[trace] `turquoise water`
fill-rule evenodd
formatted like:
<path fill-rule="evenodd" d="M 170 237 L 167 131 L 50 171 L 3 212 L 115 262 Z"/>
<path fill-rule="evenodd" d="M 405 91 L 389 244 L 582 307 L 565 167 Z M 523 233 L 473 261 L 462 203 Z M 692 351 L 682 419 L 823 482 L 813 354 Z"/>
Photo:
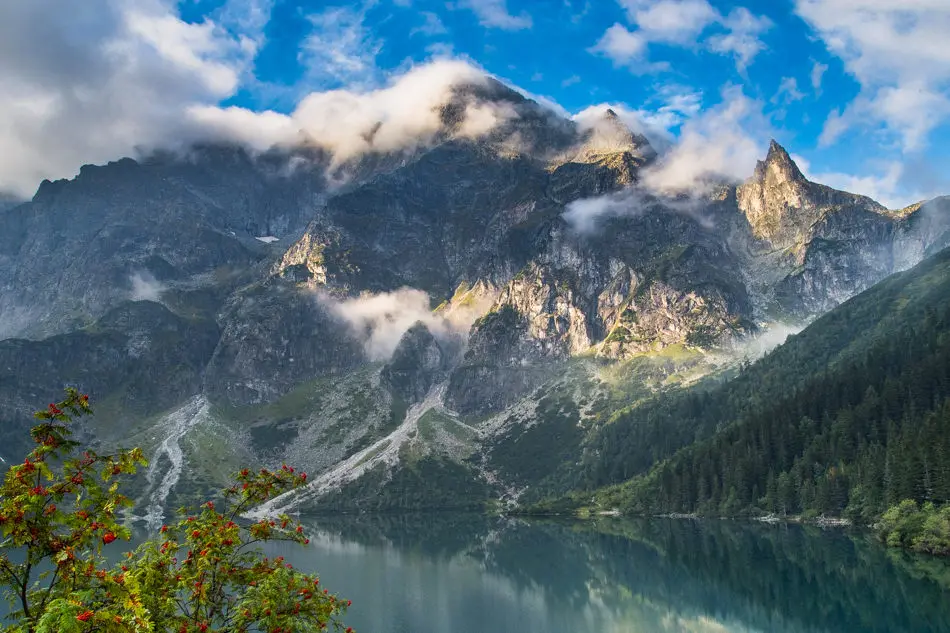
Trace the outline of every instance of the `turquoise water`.
<path fill-rule="evenodd" d="M 864 534 L 724 521 L 648 520 L 602 520 L 595 522 L 531 522 L 449 514 L 307 520 L 310 547 L 284 544 L 269 546 L 267 554 L 284 556 L 298 568 L 321 575 L 321 585 L 354 602 L 345 622 L 361 633 L 644 633 L 813 632 L 950 633 L 950 561 L 909 555 L 877 545 Z"/>
<path fill-rule="evenodd" d="M 541 523 L 446 515 L 360 518 L 309 522 L 314 537 L 308 550 L 292 546 L 272 548 L 303 569 L 320 573 L 323 585 L 355 602 L 345 622 L 363 633 L 478 633 L 691 632 L 695 633 L 823 631 L 918 633 L 950 631 L 950 566 L 945 561 L 912 557 L 882 548 L 863 535 L 849 535 L 845 532 L 720 521 L 612 520 L 593 523 Z"/>

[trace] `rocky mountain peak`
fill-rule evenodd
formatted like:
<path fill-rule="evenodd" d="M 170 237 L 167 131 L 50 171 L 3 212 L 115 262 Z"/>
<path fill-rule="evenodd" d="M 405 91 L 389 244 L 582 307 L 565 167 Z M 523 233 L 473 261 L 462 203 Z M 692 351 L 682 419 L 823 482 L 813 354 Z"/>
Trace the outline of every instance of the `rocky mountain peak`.
<path fill-rule="evenodd" d="M 645 163 L 656 156 L 656 152 L 646 137 L 633 131 L 613 109 L 607 108 L 602 112 L 580 124 L 579 129 L 582 135 L 580 145 L 575 147 L 568 160 L 575 162 L 596 162 L 607 155 L 627 154 L 640 163 Z"/>
<path fill-rule="evenodd" d="M 769 150 L 766 159 L 757 163 L 753 180 L 763 184 L 774 186 L 784 183 L 804 183 L 808 181 L 783 146 L 773 139 L 770 144 Z"/>
<path fill-rule="evenodd" d="M 805 177 L 785 149 L 773 139 L 765 160 L 758 162 L 753 177 L 737 189 L 737 199 L 739 207 L 749 222 L 756 237 L 767 240 L 780 249 L 802 242 L 804 232 L 818 217 L 820 205 L 813 194 L 815 188 Z"/>

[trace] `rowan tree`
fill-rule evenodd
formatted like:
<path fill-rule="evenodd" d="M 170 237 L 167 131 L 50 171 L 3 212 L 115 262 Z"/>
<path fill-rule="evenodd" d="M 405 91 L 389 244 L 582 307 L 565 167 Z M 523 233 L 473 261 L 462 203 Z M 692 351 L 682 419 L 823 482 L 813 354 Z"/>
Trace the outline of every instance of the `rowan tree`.
<path fill-rule="evenodd" d="M 79 447 L 70 424 L 74 418 L 91 414 L 88 397 L 68 388 L 64 400 L 34 414 L 39 422 L 30 432 L 36 446 L 22 462 L 8 468 L 0 488 L 0 584 L 11 606 L 9 633 L 189 633 L 193 632 L 252 633 L 307 633 L 344 628 L 339 619 L 350 604 L 320 586 L 318 577 L 298 571 L 281 558 L 265 558 L 259 545 L 273 540 L 309 544 L 302 525 L 285 515 L 250 522 L 241 517 L 247 510 L 306 482 L 306 475 L 286 465 L 277 470 L 241 471 L 218 505 L 209 500 L 191 513 L 181 510 L 179 520 L 165 526 L 116 565 L 108 563 L 105 548 L 117 548 L 132 536 L 125 522 L 134 503 L 120 492 L 121 482 L 147 463 L 140 449 L 122 450 L 102 455 Z"/>

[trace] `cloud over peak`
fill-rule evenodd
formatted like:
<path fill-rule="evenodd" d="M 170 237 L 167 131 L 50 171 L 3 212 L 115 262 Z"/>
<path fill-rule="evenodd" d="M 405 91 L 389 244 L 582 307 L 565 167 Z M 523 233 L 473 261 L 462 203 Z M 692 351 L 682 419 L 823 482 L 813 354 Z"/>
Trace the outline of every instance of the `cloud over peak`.
<path fill-rule="evenodd" d="M 269 10 L 269 4 L 247 0 L 235 1 L 197 23 L 184 22 L 171 2 L 160 0 L 88 0 L 64 3 L 53 0 L 3 3 L 0 7 L 0 106 L 0 187 L 28 197 L 42 179 L 73 175 L 83 163 L 103 162 L 135 153 L 137 147 L 157 145 L 170 135 L 178 137 L 183 113 L 194 104 L 218 102 L 234 93 L 263 41 L 261 15 Z"/>
<path fill-rule="evenodd" d="M 289 145 L 305 140 L 325 148 L 332 154 L 335 162 L 341 163 L 369 152 L 393 152 L 429 143 L 444 127 L 441 109 L 457 96 L 456 88 L 462 85 L 485 85 L 490 78 L 485 72 L 464 61 L 442 60 L 414 67 L 382 88 L 363 90 L 342 89 L 311 93 L 303 97 L 293 112 L 286 115 L 270 111 L 254 112 L 246 109 L 205 106 L 191 111 L 191 115 L 207 129 L 217 130 L 223 139 L 242 142 L 258 149 L 266 149 L 275 145 Z M 507 104 L 468 99 L 455 134 L 462 137 L 478 137 L 490 131 L 497 125 L 515 116 L 514 110 Z"/>
<path fill-rule="evenodd" d="M 184 22 L 171 0 L 89 0 L 78 4 L 39 0 L 27 3 L 6 3 L 0 10 L 0 115 L 0 189 L 29 198 L 41 180 L 74 176 L 82 164 L 106 162 L 157 148 L 171 148 L 202 140 L 236 141 L 258 150 L 306 141 L 325 147 L 339 163 L 369 151 L 395 151 L 428 141 L 441 129 L 440 108 L 452 98 L 455 85 L 484 83 L 489 75 L 468 62 L 446 60 L 415 66 L 382 86 L 349 82 L 374 63 L 366 55 L 359 17 L 336 25 L 347 33 L 328 47 L 314 34 L 304 40 L 300 54 L 352 88 L 309 92 L 290 113 L 219 105 L 241 89 L 261 45 L 270 4 L 267 0 L 230 0 L 215 14 L 197 22 Z M 459 136 L 479 136 L 514 114 L 509 106 L 469 103 L 456 132 Z"/>

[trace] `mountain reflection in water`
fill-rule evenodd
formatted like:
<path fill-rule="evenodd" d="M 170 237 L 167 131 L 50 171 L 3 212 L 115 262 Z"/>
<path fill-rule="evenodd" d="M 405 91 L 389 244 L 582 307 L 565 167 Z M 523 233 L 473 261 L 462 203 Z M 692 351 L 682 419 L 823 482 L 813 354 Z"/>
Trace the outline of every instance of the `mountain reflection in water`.
<path fill-rule="evenodd" d="M 268 553 L 281 554 L 301 569 L 320 573 L 323 585 L 355 602 L 345 622 L 363 633 L 424 633 L 743 632 L 747 631 L 924 633 L 950 631 L 950 564 L 942 560 L 912 557 L 880 547 L 862 534 L 725 521 L 601 520 L 594 522 L 532 522 L 465 515 L 427 515 L 321 518 L 310 521 L 311 547 L 275 546 Z"/>

